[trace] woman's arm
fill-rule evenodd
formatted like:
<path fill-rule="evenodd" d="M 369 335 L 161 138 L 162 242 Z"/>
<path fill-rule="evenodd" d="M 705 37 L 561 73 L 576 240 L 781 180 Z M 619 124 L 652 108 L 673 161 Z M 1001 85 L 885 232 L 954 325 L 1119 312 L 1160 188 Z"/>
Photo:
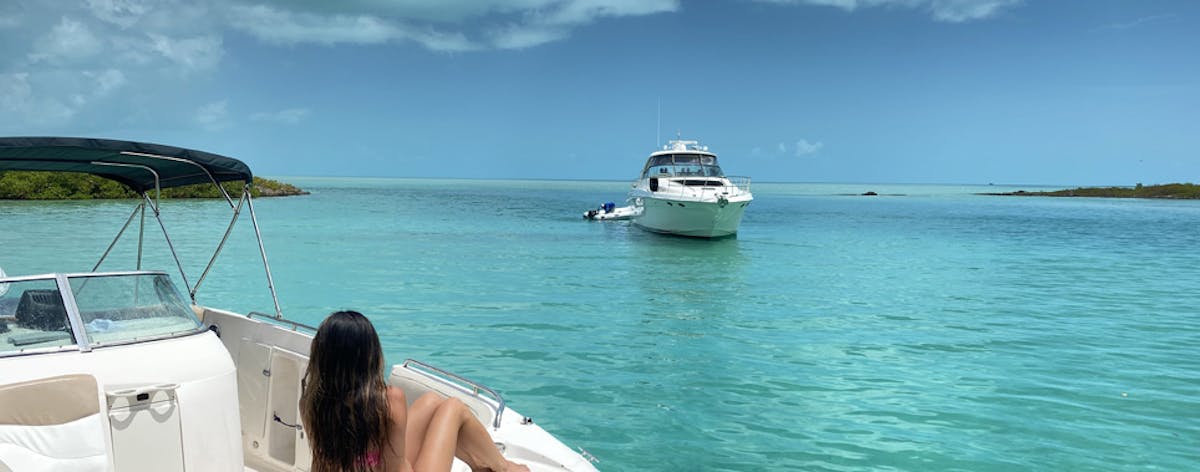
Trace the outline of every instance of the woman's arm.
<path fill-rule="evenodd" d="M 407 416 L 407 403 L 403 389 L 389 386 L 386 390 L 389 414 L 388 445 L 384 451 L 380 451 L 386 471 L 391 472 L 412 472 L 411 466 L 405 458 L 405 440 Z"/>

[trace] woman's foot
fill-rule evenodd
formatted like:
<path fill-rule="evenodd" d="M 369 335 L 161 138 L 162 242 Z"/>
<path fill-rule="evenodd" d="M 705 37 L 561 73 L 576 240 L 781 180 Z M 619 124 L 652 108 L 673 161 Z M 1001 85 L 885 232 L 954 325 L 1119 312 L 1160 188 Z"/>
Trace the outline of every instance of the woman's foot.
<path fill-rule="evenodd" d="M 530 472 L 530 468 L 528 466 L 509 461 L 507 461 L 507 465 L 503 472 Z"/>
<path fill-rule="evenodd" d="M 505 460 L 506 463 L 499 469 L 487 468 L 472 468 L 472 472 L 530 472 L 530 468 L 528 466 Z"/>

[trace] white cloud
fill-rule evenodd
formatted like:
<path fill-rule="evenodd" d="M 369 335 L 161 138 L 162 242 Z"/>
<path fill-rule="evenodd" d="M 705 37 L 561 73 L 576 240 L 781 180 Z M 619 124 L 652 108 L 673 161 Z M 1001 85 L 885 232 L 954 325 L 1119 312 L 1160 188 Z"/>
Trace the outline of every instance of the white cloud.
<path fill-rule="evenodd" d="M 123 86 L 126 82 L 126 77 L 122 71 L 114 69 L 109 69 L 101 71 L 83 71 L 85 77 L 91 80 L 97 85 L 92 95 L 97 98 L 106 96 Z"/>
<path fill-rule="evenodd" d="M 60 20 L 58 24 L 46 34 L 34 42 L 33 49 L 28 55 L 30 62 L 43 62 L 60 63 L 71 62 L 85 59 L 95 56 L 101 52 L 103 48 L 101 39 L 94 35 L 88 27 L 83 23 L 64 16 Z"/>
<path fill-rule="evenodd" d="M 194 121 L 203 128 L 209 131 L 218 131 L 227 128 L 231 125 L 228 115 L 228 100 L 223 100 L 211 103 L 204 105 L 197 110 Z"/>
<path fill-rule="evenodd" d="M 378 44 L 396 41 L 413 41 L 431 50 L 459 52 L 491 48 L 518 50 L 568 38 L 571 29 L 605 18 L 647 15 L 679 10 L 679 0 L 527 0 L 511 2 L 458 0 L 442 2 L 413 1 L 386 5 L 360 1 L 302 9 L 294 2 L 261 3 L 252 6 L 236 4 L 228 8 L 229 25 L 272 44 Z M 465 20 L 486 17 L 475 24 Z"/>
<path fill-rule="evenodd" d="M 0 127 L 8 125 L 26 132 L 30 129 L 51 128 L 66 125 L 82 111 L 96 101 L 107 97 L 125 86 L 127 80 L 121 71 L 114 69 L 98 70 L 0 73 Z"/>
<path fill-rule="evenodd" d="M 287 45 L 310 43 L 329 45 L 338 44 L 379 44 L 394 41 L 410 40 L 436 51 L 468 51 L 480 48 L 461 33 L 446 33 L 427 28 L 413 27 L 402 21 L 366 14 L 346 15 L 342 14 L 326 15 L 304 12 L 298 12 L 262 5 L 250 6 L 233 6 L 230 25 L 269 43 Z"/>
<path fill-rule="evenodd" d="M 800 139 L 795 143 L 794 152 L 797 157 L 814 154 L 818 153 L 823 147 L 823 143 L 819 142 L 811 143 L 804 139 Z"/>
<path fill-rule="evenodd" d="M 270 122 L 284 124 L 295 124 L 303 120 L 310 114 L 310 110 L 303 108 L 291 108 L 273 112 L 260 112 L 252 114 L 250 118 L 255 121 Z"/>
<path fill-rule="evenodd" d="M 557 8 L 535 10 L 538 12 L 546 12 L 541 21 L 547 24 L 568 25 L 578 25 L 587 24 L 602 18 L 611 18 L 629 16 L 642 16 L 676 11 L 680 8 L 677 0 L 572 0 L 557 3 Z"/>
<path fill-rule="evenodd" d="M 956 23 L 985 19 L 995 16 L 1005 9 L 1019 5 L 1025 0 L 756 0 L 764 3 L 787 4 L 801 4 L 836 7 L 849 11 L 853 11 L 859 8 L 881 7 L 888 8 L 904 8 L 925 10 L 937 21 Z"/>
<path fill-rule="evenodd" d="M 176 39 L 160 34 L 149 33 L 150 49 L 175 65 L 189 71 L 202 70 L 213 68 L 217 65 L 224 54 L 221 37 L 213 35 L 200 37 Z"/>
<path fill-rule="evenodd" d="M 416 31 L 407 31 L 404 33 L 405 37 L 422 45 L 428 49 L 435 51 L 450 52 L 462 52 L 476 50 L 482 48 L 470 40 L 462 33 L 446 33 L 429 30 L 422 31 L 418 30 Z"/>
<path fill-rule="evenodd" d="M 985 19 L 994 16 L 1004 9 L 1020 4 L 1023 0 L 933 0 L 928 7 L 936 20 L 947 22 L 956 23 Z"/>
<path fill-rule="evenodd" d="M 128 28 L 137 23 L 139 19 L 152 9 L 149 2 L 134 0 L 86 0 L 86 4 L 95 17 L 112 24 L 118 25 L 122 28 Z"/>
<path fill-rule="evenodd" d="M 1098 28 L 1095 30 L 1124 30 L 1139 27 L 1150 24 L 1173 20 L 1177 18 L 1177 15 L 1173 14 L 1162 14 L 1160 15 L 1155 15 L 1139 18 L 1135 20 L 1127 22 L 1113 23 Z"/>
<path fill-rule="evenodd" d="M 240 32 L 270 45 L 333 44 L 370 45 L 409 43 L 428 50 L 454 52 L 494 49 L 521 49 L 564 40 L 578 28 L 605 19 L 658 14 L 679 10 L 681 0 L 346 0 L 331 2 L 324 0 L 76 0 L 65 2 L 0 2 L 0 49 L 7 60 L 0 67 L 0 127 L 17 129 L 32 123 L 48 131 L 79 128 L 88 124 L 72 122 L 98 116 L 94 109 L 99 100 L 141 100 L 145 119 L 177 120 L 217 130 L 231 125 L 228 101 L 213 102 L 189 116 L 186 105 L 175 99 L 206 73 L 218 70 L 225 58 L 231 32 Z M 252 115 L 250 119 L 291 124 L 306 119 L 309 112 L 300 108 Z M 163 107 L 146 105 L 161 99 Z"/>
<path fill-rule="evenodd" d="M 33 87 L 28 73 L 2 73 L 0 77 L 0 111 L 7 116 L 15 116 L 21 118 L 19 124 L 21 128 L 48 126 L 57 126 L 67 122 L 75 115 L 77 109 L 53 97 L 39 96 Z"/>
<path fill-rule="evenodd" d="M 537 27 L 526 25 L 510 25 L 505 28 L 491 31 L 491 44 L 500 49 L 524 49 L 560 40 L 566 37 L 567 33 L 565 29 L 542 26 Z"/>
<path fill-rule="evenodd" d="M 501 49 L 521 49 L 561 40 L 567 38 L 571 29 L 594 22 L 599 19 L 629 16 L 642 16 L 675 11 L 679 9 L 677 0 L 571 0 L 552 3 L 542 8 L 531 10 L 521 17 L 521 21 L 508 24 L 502 27 L 491 29 L 489 33 L 491 46 Z"/>
<path fill-rule="evenodd" d="M 231 20 L 234 27 L 270 43 L 281 44 L 313 43 L 326 44 L 348 43 L 359 44 L 374 44 L 386 42 L 397 37 L 396 28 L 386 21 L 371 15 L 333 15 L 329 16 L 307 13 L 289 11 L 259 4 L 254 6 L 233 6 Z"/>

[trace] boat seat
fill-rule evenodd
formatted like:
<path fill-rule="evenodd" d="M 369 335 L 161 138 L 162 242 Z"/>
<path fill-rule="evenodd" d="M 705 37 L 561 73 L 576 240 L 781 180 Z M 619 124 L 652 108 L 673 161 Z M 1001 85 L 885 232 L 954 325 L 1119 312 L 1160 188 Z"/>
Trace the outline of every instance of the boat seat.
<path fill-rule="evenodd" d="M 108 465 L 98 386 L 94 376 L 83 374 L 74 374 L 39 379 L 0 386 L 0 452 L 0 471 L 49 471 L 53 470 L 96 471 L 106 470 Z"/>
<path fill-rule="evenodd" d="M 32 289 L 23 291 L 15 311 L 15 321 L 28 328 L 46 331 L 64 331 L 68 330 L 67 321 L 67 315 L 62 298 L 58 290 L 50 289 Z"/>

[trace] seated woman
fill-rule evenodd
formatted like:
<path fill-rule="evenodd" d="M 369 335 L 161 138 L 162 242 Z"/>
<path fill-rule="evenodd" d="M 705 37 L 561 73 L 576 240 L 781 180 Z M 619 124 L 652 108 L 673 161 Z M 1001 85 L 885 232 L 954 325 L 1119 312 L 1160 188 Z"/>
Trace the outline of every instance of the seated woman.
<path fill-rule="evenodd" d="M 340 311 L 332 314 L 321 324 L 313 341 L 300 404 L 301 417 L 313 456 L 312 472 L 449 471 L 455 457 L 462 459 L 475 471 L 529 471 L 527 467 L 509 461 L 503 457 L 482 425 L 460 400 L 443 398 L 434 393 L 425 394 L 408 407 L 402 389 L 387 386 L 384 379 L 384 359 L 377 333 L 368 319 L 357 311 Z"/>

